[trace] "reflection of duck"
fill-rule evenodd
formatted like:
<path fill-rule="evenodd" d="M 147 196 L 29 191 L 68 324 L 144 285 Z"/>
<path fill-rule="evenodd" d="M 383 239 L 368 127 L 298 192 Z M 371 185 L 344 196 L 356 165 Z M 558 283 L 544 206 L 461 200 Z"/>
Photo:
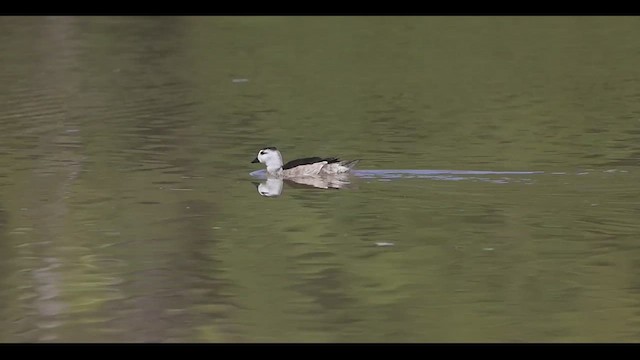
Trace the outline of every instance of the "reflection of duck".
<path fill-rule="evenodd" d="M 283 187 L 283 180 L 276 178 L 268 178 L 265 182 L 259 183 L 254 183 L 257 184 L 257 190 L 259 194 L 263 196 L 270 197 L 278 196 L 281 194 Z"/>
<path fill-rule="evenodd" d="M 311 176 L 320 176 L 341 174 L 348 173 L 360 160 L 346 161 L 342 161 L 337 158 L 328 158 L 312 157 L 293 160 L 283 165 L 282 154 L 274 147 L 267 147 L 259 151 L 257 156 L 251 163 L 264 163 L 267 167 L 268 175 L 286 178 L 295 178 Z"/>
<path fill-rule="evenodd" d="M 257 184 L 258 193 L 263 196 L 272 197 L 281 195 L 284 183 L 291 187 L 304 188 L 337 189 L 346 188 L 350 183 L 347 174 L 336 174 L 338 175 L 310 176 L 285 179 L 276 177 L 268 177 L 265 182 Z"/>

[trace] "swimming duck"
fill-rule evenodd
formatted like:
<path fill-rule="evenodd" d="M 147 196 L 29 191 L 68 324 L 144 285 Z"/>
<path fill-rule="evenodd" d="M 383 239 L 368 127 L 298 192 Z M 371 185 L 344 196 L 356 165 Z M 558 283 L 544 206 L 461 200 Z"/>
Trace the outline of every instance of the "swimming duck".
<path fill-rule="evenodd" d="M 274 176 L 291 178 L 309 176 L 317 176 L 343 174 L 348 172 L 355 167 L 359 160 L 343 161 L 333 157 L 329 158 L 311 157 L 298 159 L 290 161 L 283 165 L 282 154 L 274 147 L 267 147 L 260 150 L 252 163 L 264 163 L 267 167 L 267 171 L 268 175 Z"/>

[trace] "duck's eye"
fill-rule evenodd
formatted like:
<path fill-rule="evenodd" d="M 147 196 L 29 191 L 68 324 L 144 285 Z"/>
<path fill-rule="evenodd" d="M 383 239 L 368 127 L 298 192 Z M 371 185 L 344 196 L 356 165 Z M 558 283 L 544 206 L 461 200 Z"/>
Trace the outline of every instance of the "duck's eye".
<path fill-rule="evenodd" d="M 264 155 L 267 153 L 264 151 L 260 151 L 260 155 Z"/>

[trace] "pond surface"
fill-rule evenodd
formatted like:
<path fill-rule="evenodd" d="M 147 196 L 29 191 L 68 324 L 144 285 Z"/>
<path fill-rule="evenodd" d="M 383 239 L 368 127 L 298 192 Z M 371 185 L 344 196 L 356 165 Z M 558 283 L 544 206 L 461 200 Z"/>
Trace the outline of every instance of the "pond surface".
<path fill-rule="evenodd" d="M 0 17 L 0 287 L 0 342 L 637 342 L 640 330 L 640 17 L 299 17 Z M 311 155 L 361 159 L 356 172 L 338 189 L 264 180 L 263 165 L 250 163 L 260 148 L 277 145 L 286 161 Z"/>

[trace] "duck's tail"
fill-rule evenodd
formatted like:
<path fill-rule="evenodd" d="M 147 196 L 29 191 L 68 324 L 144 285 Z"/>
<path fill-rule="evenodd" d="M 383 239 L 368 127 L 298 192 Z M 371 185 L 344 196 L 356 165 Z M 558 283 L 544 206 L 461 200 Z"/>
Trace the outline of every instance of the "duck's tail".
<path fill-rule="evenodd" d="M 344 169 L 340 169 L 344 171 L 341 172 L 347 172 L 353 169 L 360 161 L 360 159 L 355 159 L 357 160 L 345 161 L 341 161 L 340 164 Z"/>

